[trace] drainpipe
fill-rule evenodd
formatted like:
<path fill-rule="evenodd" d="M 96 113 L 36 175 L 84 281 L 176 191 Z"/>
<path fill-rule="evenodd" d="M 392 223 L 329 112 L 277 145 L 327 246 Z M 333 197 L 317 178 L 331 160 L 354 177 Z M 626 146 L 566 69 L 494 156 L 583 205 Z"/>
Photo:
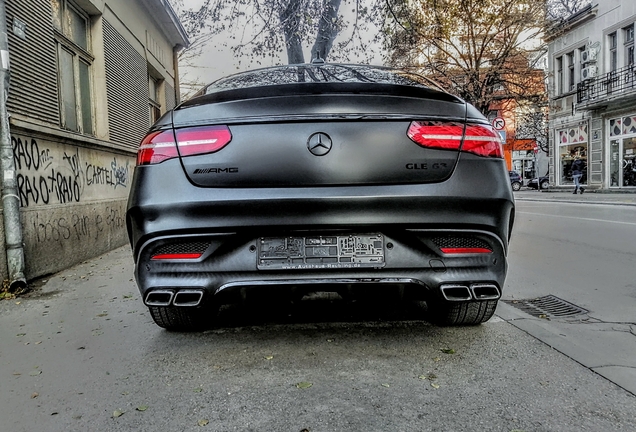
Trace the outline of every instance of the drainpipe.
<path fill-rule="evenodd" d="M 181 102 L 180 85 L 179 66 L 178 62 L 179 58 L 179 52 L 183 47 L 177 44 L 173 49 L 173 62 L 174 78 L 175 100 L 177 106 Z"/>
<path fill-rule="evenodd" d="M 3 211 L 5 242 L 10 291 L 15 292 L 26 287 L 26 281 L 24 273 L 25 263 L 24 258 L 22 229 L 20 221 L 20 204 L 17 187 L 15 164 L 9 128 L 9 118 L 6 103 L 8 96 L 10 76 L 8 36 L 7 34 L 5 0 L 0 0 L 0 171 L 2 175 L 2 187 L 1 192 Z"/>

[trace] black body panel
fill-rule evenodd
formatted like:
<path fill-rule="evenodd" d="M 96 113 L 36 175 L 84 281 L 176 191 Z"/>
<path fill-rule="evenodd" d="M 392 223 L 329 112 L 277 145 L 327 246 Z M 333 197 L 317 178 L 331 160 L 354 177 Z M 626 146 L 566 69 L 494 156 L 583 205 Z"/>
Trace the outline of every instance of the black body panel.
<path fill-rule="evenodd" d="M 128 205 L 127 220 L 131 244 L 137 257 L 140 245 L 153 236 L 177 234 L 233 232 L 245 229 L 275 230 L 286 229 L 336 229 L 344 227 L 359 230 L 370 227 L 389 225 L 418 228 L 446 227 L 456 229 L 467 228 L 491 232 L 507 246 L 514 206 L 505 162 L 500 159 L 489 159 L 462 153 L 455 171 L 445 182 L 432 184 L 373 186 L 338 186 L 279 188 L 199 188 L 191 184 L 184 176 L 178 160 L 165 161 L 159 166 L 137 167 L 134 174 Z"/>
<path fill-rule="evenodd" d="M 455 165 L 459 151 L 425 149 L 411 141 L 406 134 L 410 122 L 386 122 L 342 122 L 236 125 L 230 128 L 233 138 L 229 145 L 216 153 L 181 158 L 182 163 L 189 178 L 195 185 L 210 187 L 270 187 L 285 186 L 292 187 L 330 185 L 359 185 L 421 183 L 441 181 L 449 177 Z M 330 149 L 325 155 L 315 156 L 308 149 L 308 141 L 313 135 L 319 133 L 330 141 Z"/>
<path fill-rule="evenodd" d="M 413 93 L 429 99 L 412 96 L 401 97 L 383 94 L 372 95 L 343 92 L 342 87 L 349 89 L 351 85 L 326 85 L 332 89 L 339 89 L 342 93 L 302 95 L 296 87 L 282 86 L 268 92 L 266 97 L 258 98 L 259 90 L 254 88 L 252 98 L 220 102 L 210 96 L 203 98 L 210 103 L 180 106 L 173 114 L 173 124 L 176 129 L 188 126 L 220 124 L 229 125 L 233 140 L 219 152 L 182 158 L 183 167 L 191 181 L 198 186 L 221 187 L 314 186 L 319 185 L 421 183 L 440 181 L 448 178 L 456 163 L 458 151 L 428 149 L 415 144 L 406 135 L 411 120 L 434 119 L 442 118 L 464 124 L 467 105 L 455 99 L 447 100 L 449 96 L 421 89 L 409 89 Z M 312 136 L 320 133 L 330 142 L 325 155 L 315 156 L 308 149 Z M 402 86 L 387 86 L 393 89 L 398 88 L 404 91 Z"/>

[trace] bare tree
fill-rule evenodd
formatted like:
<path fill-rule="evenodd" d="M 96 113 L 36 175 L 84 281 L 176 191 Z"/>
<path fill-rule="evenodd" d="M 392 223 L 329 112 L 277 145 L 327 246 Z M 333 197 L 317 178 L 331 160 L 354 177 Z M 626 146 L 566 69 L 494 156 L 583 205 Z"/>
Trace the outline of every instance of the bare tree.
<path fill-rule="evenodd" d="M 541 151 L 548 154 L 548 117 L 547 104 L 542 105 L 534 105 L 523 108 L 516 113 L 516 122 L 515 141 L 520 140 L 533 140 Z"/>
<path fill-rule="evenodd" d="M 564 19 L 573 14 L 579 11 L 591 3 L 590 0 L 548 0 L 547 5 L 547 15 L 549 19 L 555 21 L 555 20 Z"/>
<path fill-rule="evenodd" d="M 414 67 L 435 79 L 444 87 L 470 102 L 485 114 L 495 100 L 510 98 L 530 100 L 543 98 L 544 88 L 535 84 L 543 81 L 543 72 L 537 65 L 541 55 L 540 38 L 545 24 L 546 0 L 386 0 L 383 6 L 383 15 L 389 18 L 385 22 L 385 43 L 390 53 L 389 62 L 395 66 Z"/>
<path fill-rule="evenodd" d="M 170 0 L 176 10 L 186 30 L 193 41 L 192 47 L 182 52 L 182 59 L 187 62 L 201 55 L 201 49 L 213 39 L 221 35 L 222 44 L 232 49 L 236 57 L 247 58 L 252 62 L 258 64 L 264 59 L 270 58 L 285 50 L 289 64 L 302 63 L 306 62 L 304 47 L 311 48 L 311 59 L 328 59 L 333 51 L 335 38 L 346 30 L 348 37 L 336 45 L 337 59 L 347 58 L 351 52 L 365 53 L 367 45 L 359 33 L 366 31 L 369 21 L 369 7 L 362 7 L 363 0 L 343 0 L 351 10 L 352 21 L 347 21 L 340 12 L 342 0 L 206 0 L 199 9 L 184 9 L 183 0 Z"/>

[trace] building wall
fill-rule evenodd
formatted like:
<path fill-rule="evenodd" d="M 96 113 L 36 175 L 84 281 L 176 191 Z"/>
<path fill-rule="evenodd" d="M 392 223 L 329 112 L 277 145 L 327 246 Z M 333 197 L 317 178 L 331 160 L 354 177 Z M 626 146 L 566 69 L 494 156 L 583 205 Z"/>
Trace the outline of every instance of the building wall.
<path fill-rule="evenodd" d="M 130 183 L 134 171 L 137 146 L 151 123 L 149 75 L 157 79 L 156 106 L 160 114 L 175 106 L 175 72 L 172 57 L 175 41 L 168 36 L 163 23 L 158 23 L 147 7 L 150 2 L 162 7 L 161 0 L 79 0 L 69 3 L 80 16 L 87 17 L 89 44 L 86 50 L 77 49 L 79 62 L 74 64 L 76 81 L 77 109 L 81 110 L 83 95 L 90 95 L 91 123 L 83 123 L 84 111 L 76 117 L 82 125 L 73 130 L 65 124 L 61 92 L 68 77 L 57 71 L 61 66 L 60 53 L 68 44 L 67 35 L 55 29 L 52 4 L 66 0 L 6 0 L 11 62 L 11 84 L 8 103 L 12 143 L 20 204 L 27 280 L 61 270 L 126 243 L 125 212 Z M 7 276 L 3 234 L 0 255 L 0 276 Z M 25 38 L 11 30 L 15 19 L 26 23 Z M 90 82 L 90 93 L 82 93 L 77 87 L 87 75 Z M 77 74 L 83 68 L 89 69 L 88 75 Z"/>
<path fill-rule="evenodd" d="M 552 183 L 564 187 L 570 187 L 572 182 L 568 174 L 568 166 L 576 156 L 583 157 L 587 163 L 587 182 L 590 187 L 601 190 L 616 189 L 631 190 L 635 185 L 617 185 L 612 179 L 611 169 L 617 157 L 623 158 L 626 154 L 619 154 L 611 149 L 609 128 L 610 120 L 619 117 L 631 117 L 636 115 L 636 87 L 595 93 L 593 97 L 580 100 L 581 86 L 593 92 L 606 86 L 612 70 L 620 71 L 619 81 L 630 79 L 636 81 L 636 74 L 629 68 L 628 51 L 630 44 L 624 37 L 625 29 L 636 24 L 636 3 L 617 0 L 606 0 L 595 3 L 591 13 L 582 15 L 569 26 L 565 26 L 553 34 L 548 46 L 549 52 L 551 111 L 549 128 L 552 142 L 550 159 Z M 593 50 L 597 53 L 594 61 L 584 62 L 584 50 Z M 612 33 L 617 35 L 616 49 L 612 48 Z M 569 72 L 569 54 L 572 58 L 573 70 Z M 595 74 L 583 69 L 592 66 Z"/>
<path fill-rule="evenodd" d="M 530 179 L 545 175 L 548 170 L 547 154 L 540 150 L 535 153 L 534 149 L 537 145 L 537 135 L 542 134 L 545 127 L 544 121 L 545 117 L 542 109 L 532 105 L 521 105 L 514 99 L 505 99 L 492 104 L 489 119 L 492 123 L 495 115 L 505 121 L 505 125 L 499 134 L 505 134 L 503 150 L 508 170 L 515 171 L 522 176 L 523 184 L 526 185 Z M 543 70 L 536 80 L 537 93 L 545 92 L 545 85 L 543 79 Z M 532 113 L 540 115 L 541 120 L 529 125 L 524 125 L 524 121 L 528 121 L 528 116 Z"/>

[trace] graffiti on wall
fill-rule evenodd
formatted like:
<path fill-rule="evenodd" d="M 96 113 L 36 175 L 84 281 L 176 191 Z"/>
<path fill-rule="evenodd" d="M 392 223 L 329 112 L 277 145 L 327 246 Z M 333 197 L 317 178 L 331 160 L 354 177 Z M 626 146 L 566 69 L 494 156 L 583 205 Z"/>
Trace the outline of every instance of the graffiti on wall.
<path fill-rule="evenodd" d="M 110 233 L 123 229 L 125 225 L 124 213 L 124 209 L 111 206 L 106 206 L 104 211 L 93 214 L 78 213 L 74 212 L 69 215 L 61 216 L 52 215 L 48 212 L 36 212 L 27 223 L 28 228 L 37 244 L 48 243 L 62 243 L 66 241 L 87 241 L 96 242 Z"/>
<path fill-rule="evenodd" d="M 101 162 L 96 162 L 82 154 L 79 148 L 52 148 L 45 143 L 40 143 L 36 139 L 12 136 L 13 155 L 17 172 L 16 178 L 19 198 L 22 206 L 74 203 L 79 203 L 90 194 L 94 198 L 99 197 L 102 191 L 128 187 L 130 178 L 130 164 L 128 159 L 110 155 L 106 157 L 97 158 Z"/>

